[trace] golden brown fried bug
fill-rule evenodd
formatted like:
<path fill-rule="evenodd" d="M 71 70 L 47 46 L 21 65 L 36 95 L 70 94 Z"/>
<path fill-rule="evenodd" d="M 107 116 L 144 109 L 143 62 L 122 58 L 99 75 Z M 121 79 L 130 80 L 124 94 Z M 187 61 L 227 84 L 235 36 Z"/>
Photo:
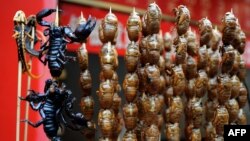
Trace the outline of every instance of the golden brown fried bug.
<path fill-rule="evenodd" d="M 181 35 L 186 33 L 189 27 L 191 16 L 190 18 L 190 13 L 186 6 L 182 5 L 180 5 L 172 11 L 176 12 L 175 13 L 176 17 L 176 25 L 178 34 Z"/>

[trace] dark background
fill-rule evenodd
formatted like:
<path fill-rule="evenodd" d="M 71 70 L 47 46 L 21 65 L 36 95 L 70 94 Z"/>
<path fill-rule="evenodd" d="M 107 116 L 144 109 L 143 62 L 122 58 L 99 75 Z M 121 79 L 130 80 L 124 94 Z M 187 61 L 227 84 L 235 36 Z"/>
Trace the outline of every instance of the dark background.
<path fill-rule="evenodd" d="M 67 86 L 67 88 L 71 90 L 73 94 L 77 99 L 77 101 L 75 101 L 74 110 L 76 112 L 81 112 L 80 107 L 79 105 L 82 94 L 79 82 L 80 70 L 78 62 L 73 62 L 66 64 L 65 70 L 66 72 L 66 78 L 64 81 Z M 95 101 L 95 107 L 94 120 L 97 122 L 99 106 L 98 98 L 96 94 L 96 90 L 98 90 L 99 86 L 99 72 L 100 74 L 99 56 L 96 54 L 89 54 L 89 70 L 91 74 L 92 78 L 92 91 L 91 95 L 92 95 Z M 70 140 L 75 141 L 81 141 L 85 138 L 84 137 L 81 133 L 73 131 L 69 129 L 66 129 L 65 133 L 62 138 L 62 139 L 66 141 Z M 119 65 L 117 71 L 118 76 L 119 78 L 119 82 L 121 86 L 125 75 L 126 75 L 126 70 L 125 66 L 124 57 L 119 57 Z M 184 114 L 183 113 L 180 127 L 181 125 L 182 138 L 184 141 L 184 130 L 183 130 L 185 126 L 184 118 Z M 248 102 L 244 109 L 247 115 L 248 123 L 249 125 L 250 123 L 250 119 L 249 104 Z M 250 70 L 248 70 L 247 73 L 246 83 L 248 88 L 249 88 L 250 87 L 250 77 L 249 79 Z M 122 106 L 125 102 L 125 98 L 122 90 L 119 94 L 122 98 Z M 204 135 L 205 119 L 203 122 L 203 128 L 201 128 L 203 137 L 204 137 Z M 100 136 L 100 132 L 96 130 L 96 136 L 95 140 L 97 140 Z M 166 140 L 164 130 L 162 130 L 162 140 Z M 68 55 L 75 56 L 76 56 L 76 52 L 69 52 Z M 185 99 L 185 97 L 183 94 L 183 99 Z M 205 102 L 206 98 L 202 100 Z M 123 131 L 124 133 L 125 131 L 125 127 Z M 248 94 L 249 93 L 249 89 L 248 90 Z"/>
<path fill-rule="evenodd" d="M 76 112 L 80 112 L 80 106 L 79 106 L 82 94 L 79 81 L 80 74 L 80 70 L 78 62 L 72 62 L 67 64 L 66 64 L 65 68 L 66 74 L 66 80 L 64 81 L 67 86 L 73 93 L 73 95 L 78 99 L 75 101 L 74 110 Z M 100 81 L 99 80 L 100 67 L 99 56 L 96 54 L 90 54 L 88 55 L 89 59 L 89 70 L 91 74 L 92 80 L 92 87 L 91 96 L 94 98 L 95 104 L 94 120 L 97 122 L 99 108 L 99 104 L 98 99 L 96 92 L 99 88 Z M 67 141 L 68 140 L 78 141 L 83 140 L 83 135 L 82 135 L 78 132 L 73 131 L 69 129 L 66 129 L 66 131 L 63 137 L 63 140 Z M 119 79 L 119 83 L 122 87 L 122 83 L 126 73 L 126 69 L 124 64 L 124 58 L 122 57 L 118 57 L 119 61 L 119 66 L 117 70 L 116 69 Z M 122 106 L 125 102 L 125 98 L 123 94 L 123 89 L 119 94 L 123 101 L 122 102 Z M 76 56 L 76 52 L 69 52 L 68 55 L 72 56 Z M 97 137 L 96 135 L 96 140 L 98 139 L 99 135 L 99 131 L 96 131 Z"/>

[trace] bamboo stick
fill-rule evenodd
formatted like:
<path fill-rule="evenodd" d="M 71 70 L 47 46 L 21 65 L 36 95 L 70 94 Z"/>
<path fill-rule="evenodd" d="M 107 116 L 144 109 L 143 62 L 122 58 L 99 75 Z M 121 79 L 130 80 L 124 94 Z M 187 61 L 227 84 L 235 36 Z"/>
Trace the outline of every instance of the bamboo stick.
<path fill-rule="evenodd" d="M 16 116 L 17 114 L 16 119 L 16 141 L 20 141 L 20 110 L 21 106 L 20 104 L 21 100 L 20 99 L 21 95 L 21 91 L 22 75 L 22 65 L 21 61 L 18 61 L 18 82 L 17 87 L 18 85 L 17 92 L 17 111 Z"/>

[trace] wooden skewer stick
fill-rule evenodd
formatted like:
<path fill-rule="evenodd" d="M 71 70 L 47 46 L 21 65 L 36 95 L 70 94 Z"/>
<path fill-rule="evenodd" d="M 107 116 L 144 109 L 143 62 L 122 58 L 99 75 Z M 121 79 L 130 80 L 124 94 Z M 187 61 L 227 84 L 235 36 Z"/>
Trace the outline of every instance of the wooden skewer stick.
<path fill-rule="evenodd" d="M 24 132 L 24 141 L 27 141 L 28 140 L 27 136 L 28 138 L 28 123 L 25 123 Z M 25 119 L 28 119 L 29 117 L 29 103 L 26 103 L 25 108 Z M 31 86 L 31 77 L 32 76 L 28 75 L 27 84 L 27 90 L 30 90 Z M 35 31 L 34 27 L 32 27 L 32 31 L 31 36 L 34 40 L 35 39 Z M 32 69 L 32 60 L 30 59 L 28 63 L 30 66 L 30 72 Z M 33 39 L 31 42 L 31 49 L 35 48 L 34 47 L 34 41 Z"/>
<path fill-rule="evenodd" d="M 20 141 L 20 118 L 21 102 L 20 98 L 21 96 L 21 92 L 22 88 L 21 90 L 22 76 L 22 63 L 19 59 L 18 64 L 18 82 L 17 87 L 18 85 L 17 92 L 17 111 L 16 116 L 17 114 L 16 121 L 16 141 Z M 21 34 L 22 40 L 22 44 L 24 44 L 24 23 L 21 23 L 21 27 L 22 29 Z"/>
<path fill-rule="evenodd" d="M 24 141 L 27 141 L 28 137 L 27 139 L 28 135 L 28 123 L 25 122 L 24 129 Z M 28 119 L 29 117 L 29 103 L 26 103 L 25 108 L 25 119 Z M 27 86 L 27 90 L 30 90 L 31 84 L 31 78 L 28 74 Z"/>
<path fill-rule="evenodd" d="M 21 101 L 19 97 L 21 97 L 21 91 L 22 75 L 22 65 L 21 61 L 18 61 L 18 82 L 17 87 L 18 85 L 17 92 L 17 112 L 16 116 L 17 114 L 16 121 L 16 141 L 19 141 L 20 139 L 20 107 L 21 107 L 20 103 Z"/>

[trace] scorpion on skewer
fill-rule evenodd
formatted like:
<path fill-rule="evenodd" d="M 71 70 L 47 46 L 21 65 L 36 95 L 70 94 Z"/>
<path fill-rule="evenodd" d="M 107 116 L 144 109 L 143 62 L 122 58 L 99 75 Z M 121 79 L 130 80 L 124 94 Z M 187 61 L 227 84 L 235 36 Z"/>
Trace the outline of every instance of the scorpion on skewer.
<path fill-rule="evenodd" d="M 81 21 L 81 22 L 73 33 L 72 29 L 68 26 L 59 26 L 58 21 L 58 10 L 54 9 L 45 9 L 36 14 L 36 19 L 39 25 L 48 27 L 44 32 L 44 36 L 49 36 L 49 39 L 41 46 L 39 54 L 39 60 L 45 65 L 46 65 L 48 61 L 48 66 L 50 70 L 52 77 L 59 77 L 61 74 L 65 63 L 70 60 L 75 60 L 75 57 L 65 56 L 66 46 L 68 43 L 77 42 L 85 42 L 86 39 L 90 34 L 94 28 L 96 24 L 96 20 L 90 16 L 87 21 Z M 55 23 L 50 23 L 42 19 L 52 14 L 54 12 L 56 12 L 56 18 Z M 44 60 L 42 60 L 42 56 L 46 53 L 46 56 Z M 70 41 L 66 40 L 70 38 Z"/>
<path fill-rule="evenodd" d="M 24 97 L 20 97 L 21 100 L 24 100 L 29 102 L 32 109 L 39 112 L 42 118 L 41 120 L 35 123 L 32 122 L 26 119 L 21 122 L 26 122 L 30 125 L 36 128 L 43 124 L 44 128 L 44 132 L 46 133 L 47 137 L 51 139 L 53 141 L 60 141 L 61 139 L 58 132 L 65 126 L 73 130 L 81 130 L 88 126 L 89 123 L 81 113 L 77 113 L 73 112 L 72 108 L 73 108 L 74 97 L 72 95 L 71 91 L 70 91 L 64 88 L 67 87 L 63 84 L 59 85 L 57 81 L 54 81 L 50 79 L 49 78 L 46 82 L 44 90 L 44 94 L 34 92 L 36 91 L 30 90 L 29 96 L 28 94 L 24 99 Z M 69 122 L 65 120 L 65 116 L 63 113 L 64 110 L 67 116 L 70 120 L 70 122 Z"/>

